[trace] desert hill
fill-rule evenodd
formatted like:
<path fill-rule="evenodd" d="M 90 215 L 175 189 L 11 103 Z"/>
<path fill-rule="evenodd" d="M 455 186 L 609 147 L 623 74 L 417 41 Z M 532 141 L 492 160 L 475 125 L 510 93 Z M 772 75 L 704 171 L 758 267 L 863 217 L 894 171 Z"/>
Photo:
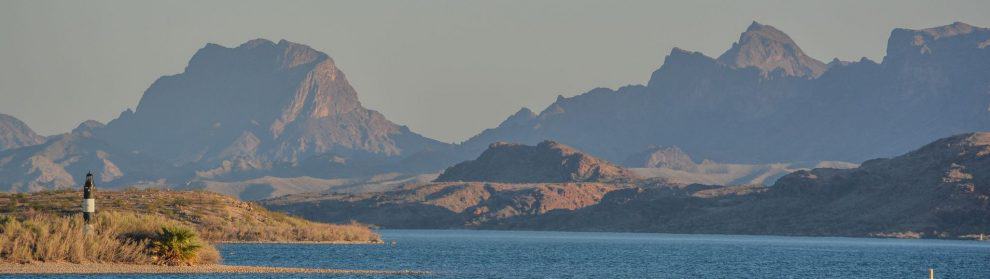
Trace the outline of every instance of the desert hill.
<path fill-rule="evenodd" d="M 261 201 L 263 205 L 273 210 L 286 212 L 313 220 L 328 222 L 339 222 L 343 220 L 356 220 L 389 228 L 454 228 L 477 227 L 501 220 L 543 214 L 558 210 L 568 211 L 597 204 L 606 193 L 630 186 L 623 184 L 591 183 L 532 183 L 518 184 L 471 182 L 438 182 L 408 186 L 387 192 L 350 194 L 323 193 L 295 194 Z"/>
<path fill-rule="evenodd" d="M 627 181 L 635 179 L 632 173 L 608 162 L 589 155 L 565 145 L 551 141 L 544 141 L 535 146 L 531 146 L 501 142 L 491 144 L 487 150 L 474 160 L 463 162 L 446 169 L 435 181 L 439 182 L 470 181 L 500 182 L 509 183 L 551 183 L 574 182 L 604 182 Z"/>

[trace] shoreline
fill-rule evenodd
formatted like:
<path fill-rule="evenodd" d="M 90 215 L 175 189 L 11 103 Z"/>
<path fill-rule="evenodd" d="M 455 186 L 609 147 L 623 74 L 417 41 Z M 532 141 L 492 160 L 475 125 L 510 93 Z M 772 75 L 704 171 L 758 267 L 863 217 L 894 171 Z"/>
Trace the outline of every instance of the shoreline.
<path fill-rule="evenodd" d="M 211 274 L 215 273 L 232 274 L 238 273 L 247 274 L 290 274 L 294 273 L 321 274 L 347 274 L 370 275 L 422 275 L 429 274 L 429 272 L 405 270 L 361 270 L 281 267 L 259 266 L 241 266 L 216 264 L 193 266 L 170 266 L 105 263 L 76 264 L 70 263 L 29 263 L 25 264 L 3 263 L 0 266 L 0 274 L 128 274 Z"/>
<path fill-rule="evenodd" d="M 344 241 L 213 241 L 212 244 L 313 244 L 336 245 L 378 245 L 385 244 L 385 241 L 373 242 L 366 242 Z"/>

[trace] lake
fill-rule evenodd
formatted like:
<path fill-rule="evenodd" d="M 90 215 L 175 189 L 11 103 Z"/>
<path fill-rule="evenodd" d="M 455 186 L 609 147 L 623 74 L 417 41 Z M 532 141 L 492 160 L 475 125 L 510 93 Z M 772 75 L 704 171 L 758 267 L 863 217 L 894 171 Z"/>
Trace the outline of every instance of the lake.
<path fill-rule="evenodd" d="M 420 270 L 434 272 L 427 278 L 928 278 L 928 268 L 936 269 L 936 278 L 990 278 L 990 243 L 969 241 L 757 236 L 656 234 L 441 230 L 384 230 L 380 232 L 388 245 L 266 244 L 226 244 L 218 246 L 227 264 L 354 269 Z M 336 276 L 340 278 L 371 278 L 375 276 Z M 238 278 L 272 277 L 253 275 L 243 275 Z M 328 277 L 324 275 L 299 275 L 298 277 Z M 183 276 L 169 277 L 206 278 L 211 276 Z"/>

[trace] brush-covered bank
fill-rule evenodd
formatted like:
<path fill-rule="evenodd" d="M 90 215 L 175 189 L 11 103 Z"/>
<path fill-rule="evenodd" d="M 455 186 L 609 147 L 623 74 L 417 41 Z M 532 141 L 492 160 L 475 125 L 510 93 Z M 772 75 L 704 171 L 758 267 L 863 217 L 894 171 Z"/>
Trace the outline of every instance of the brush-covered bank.
<path fill-rule="evenodd" d="M 132 189 L 121 191 L 100 191 L 97 195 L 97 212 L 88 233 L 84 234 L 84 225 L 79 209 L 80 195 L 77 191 L 65 190 L 45 191 L 27 194 L 0 193 L 0 263 L 32 263 L 43 262 L 184 265 L 217 264 L 222 260 L 211 242 L 322 242 L 345 243 L 381 243 L 379 236 L 367 226 L 358 223 L 340 224 L 327 224 L 308 221 L 280 213 L 269 211 L 255 204 L 213 193 L 198 191 L 142 190 Z"/>

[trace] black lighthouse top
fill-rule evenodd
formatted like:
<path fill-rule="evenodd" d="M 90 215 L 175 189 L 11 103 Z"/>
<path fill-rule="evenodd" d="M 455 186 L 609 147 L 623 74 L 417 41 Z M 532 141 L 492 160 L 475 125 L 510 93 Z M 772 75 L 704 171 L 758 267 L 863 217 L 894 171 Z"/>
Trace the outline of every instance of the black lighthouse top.
<path fill-rule="evenodd" d="M 95 190 L 95 186 L 93 182 L 93 174 L 91 173 L 87 173 L 86 177 L 86 181 L 83 188 L 84 192 L 83 197 L 85 199 L 91 199 L 93 190 Z"/>

